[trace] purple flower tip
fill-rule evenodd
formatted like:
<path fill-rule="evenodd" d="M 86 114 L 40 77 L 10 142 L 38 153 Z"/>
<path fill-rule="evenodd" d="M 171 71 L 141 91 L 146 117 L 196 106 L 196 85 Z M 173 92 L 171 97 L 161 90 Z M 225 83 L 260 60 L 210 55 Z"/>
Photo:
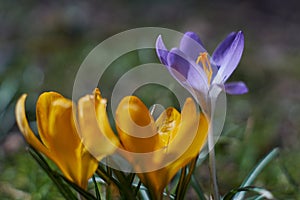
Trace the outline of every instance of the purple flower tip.
<path fill-rule="evenodd" d="M 248 88 L 244 82 L 240 81 L 239 82 L 235 82 L 225 83 L 225 89 L 226 93 L 233 95 L 239 95 L 244 94 L 249 92 Z"/>
<path fill-rule="evenodd" d="M 156 41 L 156 52 L 158 57 L 162 64 L 167 65 L 168 65 L 167 59 L 168 53 L 169 53 L 162 40 L 162 36 L 160 35 L 159 35 Z"/>
<path fill-rule="evenodd" d="M 219 72 L 223 78 L 223 82 L 225 82 L 230 76 L 236 68 L 241 58 L 244 47 L 244 36 L 242 31 L 237 31 L 239 32 L 233 32 L 228 35 L 217 47 L 212 55 L 211 59 L 212 63 L 219 67 Z"/>
<path fill-rule="evenodd" d="M 201 45 L 203 46 L 203 44 L 200 38 L 196 33 L 189 31 L 190 32 L 186 32 L 183 37 L 187 36 L 191 38 Z"/>

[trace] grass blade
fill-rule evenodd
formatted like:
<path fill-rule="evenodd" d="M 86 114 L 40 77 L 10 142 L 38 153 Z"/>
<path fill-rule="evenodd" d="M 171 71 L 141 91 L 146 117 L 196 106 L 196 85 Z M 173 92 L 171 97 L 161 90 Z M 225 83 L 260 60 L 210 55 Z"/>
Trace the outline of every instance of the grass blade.
<path fill-rule="evenodd" d="M 56 172 L 52 170 L 46 161 L 40 153 L 33 148 L 29 146 L 28 151 L 33 158 L 35 159 L 42 169 L 46 172 L 48 176 L 53 182 L 56 186 L 62 195 L 67 199 L 73 200 L 72 199 L 76 200 L 77 198 L 67 186 L 68 185 L 65 185 L 59 176 L 58 177 Z"/>
<path fill-rule="evenodd" d="M 274 148 L 271 152 L 260 161 L 250 173 L 241 185 L 240 188 L 244 188 L 251 185 L 255 179 L 261 172 L 271 160 L 273 160 L 277 155 L 278 157 L 279 152 L 279 148 Z M 245 194 L 245 192 L 241 192 L 235 196 L 234 200 L 242 200 Z"/>
<path fill-rule="evenodd" d="M 235 199 L 234 196 L 239 193 L 252 192 L 258 193 L 260 196 L 257 198 L 261 199 L 262 197 L 266 199 L 274 199 L 273 195 L 267 190 L 262 188 L 247 186 L 249 187 L 244 187 L 231 190 L 231 191 L 224 196 L 223 200 L 228 200 Z"/>
<path fill-rule="evenodd" d="M 199 183 L 194 176 L 193 174 L 192 176 L 191 183 L 193 188 L 197 194 L 200 200 L 206 200 L 206 199 Z"/>
<path fill-rule="evenodd" d="M 80 187 L 76 184 L 69 180 L 63 176 L 59 174 L 58 175 L 76 191 L 81 195 L 87 200 L 97 200 L 93 195 L 89 193 L 85 190 Z"/>
<path fill-rule="evenodd" d="M 97 182 L 94 174 L 92 178 L 92 179 L 95 186 L 95 191 L 97 200 L 101 200 L 101 197 L 97 184 Z"/>

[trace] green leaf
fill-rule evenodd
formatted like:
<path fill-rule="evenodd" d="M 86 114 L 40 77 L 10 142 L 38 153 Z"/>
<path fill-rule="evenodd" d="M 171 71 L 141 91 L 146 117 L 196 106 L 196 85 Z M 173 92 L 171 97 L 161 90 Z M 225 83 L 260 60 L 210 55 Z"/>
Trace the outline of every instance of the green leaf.
<path fill-rule="evenodd" d="M 75 200 L 77 200 L 77 198 L 65 183 L 63 183 L 63 182 L 59 176 L 57 176 L 57 173 L 52 170 L 46 161 L 40 153 L 33 148 L 32 147 L 28 147 L 28 151 L 30 154 L 37 162 L 41 167 L 47 174 L 49 177 L 57 187 L 58 189 L 61 193 L 66 199 Z"/>
<path fill-rule="evenodd" d="M 223 200 L 228 200 L 237 199 L 234 196 L 239 193 L 243 192 L 254 192 L 259 194 L 261 195 L 257 197 L 254 199 L 263 198 L 270 199 L 274 199 L 273 195 L 267 190 L 262 188 L 256 187 L 246 186 L 248 187 L 244 187 L 231 190 L 231 191 L 224 196 Z"/>
<path fill-rule="evenodd" d="M 192 176 L 191 183 L 193 188 L 197 194 L 200 200 L 206 200 L 206 199 L 199 183 L 195 177 L 194 176 L 193 174 Z"/>
<path fill-rule="evenodd" d="M 266 166 L 269 162 L 273 160 L 277 155 L 278 157 L 279 152 L 279 148 L 274 148 L 271 152 L 260 161 L 249 174 L 245 180 L 243 182 L 240 187 L 240 188 L 244 188 L 252 184 L 255 179 L 261 172 Z M 242 200 L 245 194 L 244 192 L 240 192 L 234 199 L 235 200 Z"/>
<path fill-rule="evenodd" d="M 97 200 L 94 196 L 85 190 L 80 187 L 76 184 L 66 178 L 60 174 L 57 173 L 57 175 L 58 175 L 67 183 L 76 191 L 81 195 L 84 197 L 85 197 L 86 200 Z"/>
<path fill-rule="evenodd" d="M 118 187 L 119 189 L 123 196 L 124 194 L 125 199 L 131 200 L 132 199 L 136 199 L 135 196 L 135 192 L 130 182 L 132 181 L 130 180 L 128 180 L 126 176 L 123 172 L 113 169 L 112 170 L 114 174 L 117 178 L 119 182 Z"/>
<path fill-rule="evenodd" d="M 68 186 L 69 185 L 70 186 L 81 195 L 87 199 L 88 200 L 96 200 L 96 198 L 92 195 L 66 178 L 64 176 L 53 170 L 50 167 L 46 161 L 40 153 L 33 148 L 29 146 L 29 152 L 38 163 L 44 170 L 57 187 L 63 196 L 67 199 L 74 200 L 72 199 L 77 200 L 77 197 L 76 197 Z M 66 182 L 68 185 L 65 184 Z"/>
<path fill-rule="evenodd" d="M 97 200 L 101 200 L 101 197 L 97 184 L 97 182 L 94 174 L 92 178 L 92 179 L 95 186 L 95 191 Z"/>

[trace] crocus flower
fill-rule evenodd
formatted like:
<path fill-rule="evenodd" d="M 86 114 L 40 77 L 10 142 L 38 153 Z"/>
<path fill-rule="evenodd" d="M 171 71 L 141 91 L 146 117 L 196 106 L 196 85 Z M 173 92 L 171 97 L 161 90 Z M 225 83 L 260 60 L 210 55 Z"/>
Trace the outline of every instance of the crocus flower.
<path fill-rule="evenodd" d="M 186 32 L 180 42 L 179 48 L 174 48 L 168 51 L 163 41 L 161 36 L 158 37 L 156 43 L 156 51 L 161 63 L 165 65 L 173 77 L 194 96 L 200 105 L 204 105 L 208 104 L 209 92 L 213 85 L 222 86 L 224 83 L 225 91 L 229 94 L 243 94 L 248 92 L 248 89 L 244 83 L 240 81 L 238 82 L 225 83 L 236 68 L 241 58 L 244 47 L 244 38 L 243 33 L 241 31 L 230 33 L 218 46 L 210 57 L 197 34 L 192 32 Z"/>
<path fill-rule="evenodd" d="M 152 195 L 157 199 L 161 199 L 164 189 L 178 171 L 196 157 L 200 151 L 206 140 L 208 129 L 208 119 L 201 113 L 197 112 L 194 101 L 190 98 L 187 99 L 180 114 L 175 108 L 171 107 L 165 110 L 155 121 L 146 107 L 141 100 L 133 96 L 123 98 L 116 111 L 116 125 L 123 148 L 129 153 L 124 155 L 137 171 L 138 176 L 143 184 L 147 187 Z M 138 158 L 135 153 L 142 155 Z M 157 166 L 156 170 L 147 170 L 154 168 Z"/>
<path fill-rule="evenodd" d="M 25 106 L 26 94 L 22 95 L 18 101 L 16 107 L 16 120 L 18 125 L 28 144 L 45 155 L 53 161 L 67 178 L 86 190 L 88 180 L 93 174 L 97 168 L 98 162 L 105 156 L 112 153 L 117 148 L 111 143 L 107 143 L 107 137 L 115 138 L 115 135 L 109 135 L 113 132 L 108 132 L 105 126 L 107 120 L 105 108 L 106 106 L 106 101 L 102 99 L 98 90 L 95 90 L 94 95 L 88 95 L 80 99 L 78 108 L 79 112 L 79 125 L 76 123 L 74 111 L 76 112 L 74 104 L 72 101 L 55 92 L 46 92 L 40 95 L 37 102 L 36 109 L 36 114 L 38 130 L 41 141 L 35 136 L 28 123 L 25 112 Z M 83 118 L 87 116 L 91 116 L 88 118 Z M 93 112 L 90 108 L 93 107 Z M 94 132 L 90 133 L 92 129 Z M 98 117 L 95 116 L 96 112 Z"/>

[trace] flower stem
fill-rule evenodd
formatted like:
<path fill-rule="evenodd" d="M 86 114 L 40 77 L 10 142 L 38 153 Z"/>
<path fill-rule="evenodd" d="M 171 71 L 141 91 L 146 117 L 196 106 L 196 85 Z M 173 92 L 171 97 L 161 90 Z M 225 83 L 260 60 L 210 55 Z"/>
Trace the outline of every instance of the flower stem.
<path fill-rule="evenodd" d="M 152 191 L 150 191 L 150 195 L 151 199 L 156 200 L 163 200 L 163 192 L 152 193 L 154 192 Z"/>
<path fill-rule="evenodd" d="M 175 200 L 178 200 L 180 198 L 181 192 L 184 182 L 186 175 L 186 171 L 187 167 L 186 166 L 182 168 L 181 171 L 180 177 L 178 183 L 176 190 L 175 196 Z"/>
<path fill-rule="evenodd" d="M 186 175 L 181 191 L 181 199 L 184 199 L 184 197 L 188 188 L 189 184 L 191 180 L 192 175 L 195 169 L 198 157 L 198 154 L 190 163 L 188 174 Z"/>
<path fill-rule="evenodd" d="M 209 156 L 209 168 L 210 174 L 211 186 L 212 194 L 212 198 L 215 200 L 219 200 L 219 193 L 217 181 L 216 165 L 215 158 L 214 142 L 213 139 L 213 132 L 210 132 L 208 136 L 208 140 Z"/>

